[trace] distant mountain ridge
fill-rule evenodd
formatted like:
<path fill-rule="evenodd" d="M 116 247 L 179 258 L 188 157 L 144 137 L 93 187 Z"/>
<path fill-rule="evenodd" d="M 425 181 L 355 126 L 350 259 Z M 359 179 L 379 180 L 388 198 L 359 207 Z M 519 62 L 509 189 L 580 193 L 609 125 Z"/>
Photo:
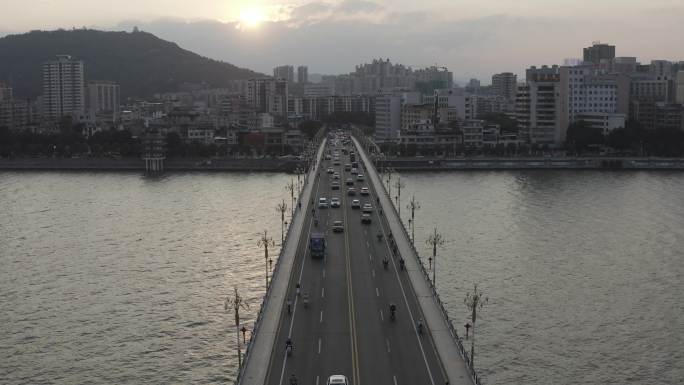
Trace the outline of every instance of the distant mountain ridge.
<path fill-rule="evenodd" d="M 35 97 L 42 94 L 42 62 L 54 59 L 56 55 L 67 54 L 84 62 L 85 80 L 110 80 L 120 84 L 122 97 L 137 96 L 148 96 L 154 93 L 178 90 L 179 86 L 184 83 L 206 83 L 214 87 L 226 86 L 231 80 L 242 79 L 263 75 L 247 69 L 237 67 L 231 64 L 207 58 L 181 48 L 177 44 L 163 40 L 149 33 L 143 32 L 111 32 L 83 29 L 73 30 L 37 31 L 16 35 L 10 35 L 0 38 L 0 81 L 10 85 L 14 88 L 15 97 Z"/>

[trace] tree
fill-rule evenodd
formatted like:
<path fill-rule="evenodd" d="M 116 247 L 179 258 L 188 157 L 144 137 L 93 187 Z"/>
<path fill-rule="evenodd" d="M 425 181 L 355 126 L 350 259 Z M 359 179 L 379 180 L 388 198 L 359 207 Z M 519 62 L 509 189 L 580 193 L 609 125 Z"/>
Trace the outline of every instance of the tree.
<path fill-rule="evenodd" d="M 580 153 L 587 149 L 591 145 L 603 145 L 605 141 L 602 130 L 596 127 L 592 127 L 588 122 L 581 120 L 569 125 L 567 130 L 566 145 L 572 149 Z"/>

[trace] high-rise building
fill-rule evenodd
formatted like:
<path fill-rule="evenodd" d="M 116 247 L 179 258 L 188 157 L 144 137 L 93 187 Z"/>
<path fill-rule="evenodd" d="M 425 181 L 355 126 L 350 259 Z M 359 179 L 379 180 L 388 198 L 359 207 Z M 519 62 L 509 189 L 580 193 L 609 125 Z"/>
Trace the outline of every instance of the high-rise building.
<path fill-rule="evenodd" d="M 0 127 L 11 127 L 13 120 L 13 111 L 12 88 L 6 86 L 2 83 L 0 83 Z"/>
<path fill-rule="evenodd" d="M 526 71 L 526 84 L 519 85 L 516 100 L 516 115 L 521 137 L 534 144 L 562 145 L 565 140 L 566 131 L 567 127 L 563 127 L 560 122 L 562 108 L 560 94 L 560 76 L 559 67 L 555 65 L 551 67 L 544 66 L 540 68 L 532 67 Z"/>
<path fill-rule="evenodd" d="M 599 64 L 603 61 L 609 61 L 615 58 L 615 46 L 596 42 L 590 47 L 584 48 L 583 53 L 583 59 L 585 63 Z"/>
<path fill-rule="evenodd" d="M 650 64 L 650 72 L 652 76 L 661 77 L 672 77 L 673 75 L 672 66 L 673 68 L 673 63 L 669 61 L 665 60 L 652 60 Z"/>
<path fill-rule="evenodd" d="M 51 119 L 58 119 L 65 115 L 78 114 L 82 114 L 84 110 L 84 65 L 82 61 L 72 59 L 70 55 L 58 55 L 56 60 L 45 62 L 43 65 L 43 113 L 46 118 Z"/>
<path fill-rule="evenodd" d="M 297 82 L 301 84 L 305 84 L 308 83 L 308 67 L 306 66 L 299 66 L 297 69 Z"/>
<path fill-rule="evenodd" d="M 683 104 L 684 106 L 684 68 L 677 73 L 676 80 L 676 103 Z"/>
<path fill-rule="evenodd" d="M 273 73 L 274 78 L 280 78 L 285 80 L 290 83 L 294 82 L 294 67 L 291 65 L 282 65 L 284 66 L 279 66 L 274 68 Z"/>
<path fill-rule="evenodd" d="M 402 99 L 400 94 L 383 94 L 375 97 L 375 139 L 379 142 L 388 142 L 396 140 L 399 136 L 401 125 L 401 111 Z"/>
<path fill-rule="evenodd" d="M 416 77 L 416 86 L 418 87 L 420 82 L 424 86 L 432 86 L 432 92 L 435 89 L 448 89 L 453 88 L 453 73 L 445 67 L 432 66 L 427 68 L 417 70 L 414 72 Z"/>
<path fill-rule="evenodd" d="M 515 99 L 517 91 L 517 75 L 510 72 L 503 72 L 505 73 L 496 74 L 492 76 L 492 86 L 494 94 L 505 98 L 511 100 Z"/>
<path fill-rule="evenodd" d="M 257 78 L 248 80 L 247 89 L 247 102 L 254 108 L 256 113 L 268 113 L 283 118 L 287 118 L 288 98 L 288 89 L 287 80 L 280 78 Z"/>
<path fill-rule="evenodd" d="M 103 113 L 109 113 L 118 114 L 120 110 L 120 88 L 118 84 L 110 81 L 93 81 L 88 83 L 86 90 L 87 107 L 90 112 L 94 114 Z"/>
<path fill-rule="evenodd" d="M 10 87 L 5 85 L 4 83 L 0 82 L 0 102 L 8 100 L 12 100 L 13 94 L 13 89 Z"/>

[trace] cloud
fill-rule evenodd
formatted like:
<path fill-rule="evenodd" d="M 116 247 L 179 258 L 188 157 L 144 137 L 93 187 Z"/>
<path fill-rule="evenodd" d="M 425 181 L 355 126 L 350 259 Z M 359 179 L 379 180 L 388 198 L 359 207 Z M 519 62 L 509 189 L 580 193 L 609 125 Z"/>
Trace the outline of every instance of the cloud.
<path fill-rule="evenodd" d="M 670 23 L 657 28 L 652 25 L 648 28 L 605 17 L 595 20 L 588 18 L 579 20 L 557 17 L 524 17 L 501 13 L 463 19 L 452 15 L 421 11 L 400 12 L 388 6 L 366 0 L 349 0 L 340 2 L 318 1 L 292 8 L 283 20 L 262 23 L 259 28 L 251 30 L 236 30 L 235 24 L 212 21 L 188 22 L 168 19 L 136 24 L 122 23 L 117 28 L 131 29 L 134 25 L 203 55 L 223 60 L 264 73 L 270 73 L 273 66 L 285 64 L 308 65 L 311 73 L 350 73 L 356 65 L 380 57 L 411 66 L 425 66 L 437 63 L 449 67 L 457 79 L 481 78 L 486 83 L 493 73 L 508 71 L 522 75 L 528 66 L 561 63 L 564 58 L 581 57 L 583 47 L 598 39 L 618 45 L 619 56 L 639 56 L 648 55 L 664 57 L 684 56 L 677 34 L 663 33 Z M 635 44 L 635 34 L 645 42 L 640 45 Z M 646 41 L 657 41 L 661 44 L 656 46 Z"/>

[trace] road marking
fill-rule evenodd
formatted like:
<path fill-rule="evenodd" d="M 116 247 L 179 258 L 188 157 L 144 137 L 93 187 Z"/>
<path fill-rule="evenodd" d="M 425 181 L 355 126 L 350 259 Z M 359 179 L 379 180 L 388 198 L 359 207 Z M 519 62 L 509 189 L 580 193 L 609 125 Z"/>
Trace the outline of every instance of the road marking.
<path fill-rule="evenodd" d="M 321 338 L 319 338 L 318 341 L 318 354 L 322 353 L 321 352 Z"/>
<path fill-rule="evenodd" d="M 390 343 L 388 339 L 386 339 L 386 345 L 388 354 L 389 353 L 391 352 Z"/>
<path fill-rule="evenodd" d="M 380 297 L 378 296 L 380 296 L 379 290 L 380 289 L 376 287 L 375 291 L 376 289 L 376 296 Z"/>
<path fill-rule="evenodd" d="M 322 298 L 326 297 L 325 296 L 325 288 L 322 288 L 321 297 Z"/>
<path fill-rule="evenodd" d="M 316 379 L 315 384 L 318 385 L 319 385 L 319 376 L 316 376 Z"/>
<path fill-rule="evenodd" d="M 322 323 L 323 321 L 323 310 L 320 311 L 319 323 Z"/>
<path fill-rule="evenodd" d="M 345 230 L 344 235 L 345 258 L 346 270 L 347 293 L 350 334 L 350 338 L 352 358 L 352 383 L 355 385 L 361 385 L 359 370 L 358 353 L 358 346 L 355 320 L 356 322 L 353 292 L 353 287 L 351 273 L 351 259 L 349 254 L 350 250 L 349 233 L 348 228 L 349 224 L 346 205 L 347 200 L 343 200 L 343 214 Z"/>
<path fill-rule="evenodd" d="M 393 376 L 394 384 L 397 385 L 398 385 L 397 379 L 396 376 Z"/>
<path fill-rule="evenodd" d="M 364 235 L 367 235 L 367 230 L 364 230 Z"/>
<path fill-rule="evenodd" d="M 370 247 L 369 243 L 367 240 L 366 243 L 367 247 Z"/>
<path fill-rule="evenodd" d="M 294 303 L 294 307 L 290 321 L 290 324 L 288 332 L 288 337 L 292 337 L 292 331 L 297 308 L 297 304 L 299 297 L 295 295 Z M 283 362 L 280 375 L 279 384 L 282 384 L 286 366 L 287 360 L 287 355 L 285 352 L 284 355 Z M 297 282 L 301 282 L 301 278 L 303 274 L 304 267 L 306 263 L 306 248 L 303 254 L 304 256 L 300 270 L 299 275 Z M 320 184 L 320 179 L 317 184 L 314 180 L 314 185 L 311 189 L 311 193 L 313 194 L 314 186 L 316 190 L 315 196 L 319 196 Z M 312 223 L 312 221 L 308 221 L 309 225 L 307 229 L 307 239 L 310 238 Z M 297 253 L 294 258 L 294 262 L 296 265 L 296 259 Z M 309 214 L 303 213 L 301 215 L 307 215 Z M 270 377 L 270 369 L 268 375 Z"/>
<path fill-rule="evenodd" d="M 322 277 L 325 278 L 326 276 L 326 271 L 324 268 L 322 272 Z"/>
<path fill-rule="evenodd" d="M 373 268 L 371 271 L 373 277 L 375 277 L 375 271 Z"/>
<path fill-rule="evenodd" d="M 380 315 L 381 321 L 384 321 L 383 311 L 382 310 L 378 311 L 380 312 Z"/>

